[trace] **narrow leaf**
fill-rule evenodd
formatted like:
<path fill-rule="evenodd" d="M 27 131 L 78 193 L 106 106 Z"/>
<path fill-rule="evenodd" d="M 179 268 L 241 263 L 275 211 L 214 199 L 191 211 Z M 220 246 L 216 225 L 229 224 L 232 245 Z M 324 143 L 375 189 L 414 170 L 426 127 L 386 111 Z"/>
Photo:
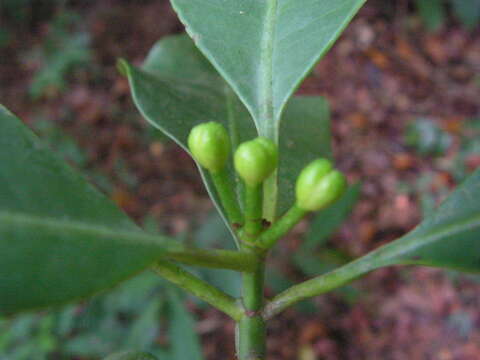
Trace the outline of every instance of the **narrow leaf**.
<path fill-rule="evenodd" d="M 193 360 L 202 360 L 203 358 L 199 339 L 195 331 L 195 324 L 194 320 L 183 305 L 181 298 L 174 289 L 169 292 L 169 297 L 171 309 L 171 322 L 169 331 L 171 342 L 171 356 L 173 360 L 182 360 L 186 359 Z"/>

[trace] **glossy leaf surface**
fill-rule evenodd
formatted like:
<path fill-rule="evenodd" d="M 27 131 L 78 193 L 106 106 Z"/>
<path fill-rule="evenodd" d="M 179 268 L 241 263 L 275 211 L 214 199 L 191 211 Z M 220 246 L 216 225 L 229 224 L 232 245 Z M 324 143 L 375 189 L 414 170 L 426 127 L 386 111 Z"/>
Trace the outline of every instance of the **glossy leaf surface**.
<path fill-rule="evenodd" d="M 170 240 L 148 235 L 139 230 L 124 213 L 42 145 L 33 133 L 25 127 L 21 121 L 0 106 L 0 274 L 0 314 L 8 314 L 24 310 L 57 304 L 84 297 L 115 284 L 141 271 L 162 256 Z"/>
<path fill-rule="evenodd" d="M 220 77 L 186 35 L 168 37 L 158 42 L 147 58 L 142 69 L 136 68 L 123 61 L 120 69 L 126 73 L 129 79 L 135 104 L 149 123 L 169 136 L 187 151 L 186 141 L 191 128 L 200 123 L 208 121 L 222 122 L 229 131 L 234 149 L 239 143 L 256 137 L 255 127 L 247 111 L 226 83 Z M 279 191 L 282 195 L 282 201 L 278 204 L 280 213 L 293 203 L 293 188 L 296 177 L 301 168 L 312 159 L 316 157 L 330 157 L 330 131 L 328 106 L 322 97 L 295 97 L 286 110 L 281 130 L 280 145 Z M 200 167 L 201 174 L 211 195 L 225 220 L 225 215 L 219 203 L 209 175 Z M 241 190 L 241 185 L 235 174 L 230 159 L 228 168 L 231 184 Z"/>
<path fill-rule="evenodd" d="M 365 0 L 221 0 L 172 0 L 173 5 L 186 29 L 197 45 L 237 93 L 251 113 L 262 136 L 275 138 L 281 113 L 289 97 L 315 63 L 331 46 L 354 15 L 363 4 Z"/>

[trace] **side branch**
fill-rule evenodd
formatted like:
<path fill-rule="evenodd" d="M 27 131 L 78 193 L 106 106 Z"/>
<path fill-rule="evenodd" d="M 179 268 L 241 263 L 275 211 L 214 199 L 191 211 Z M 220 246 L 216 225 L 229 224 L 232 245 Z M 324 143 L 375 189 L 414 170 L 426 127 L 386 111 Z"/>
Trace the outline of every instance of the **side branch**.
<path fill-rule="evenodd" d="M 257 268 L 257 258 L 252 254 L 245 252 L 225 250 L 208 250 L 193 248 L 185 248 L 181 249 L 168 251 L 165 255 L 166 258 L 170 260 L 174 260 L 185 264 L 213 268 L 236 270 L 236 271 L 247 272 L 254 272 Z"/>
<path fill-rule="evenodd" d="M 370 260 L 376 254 L 372 253 L 326 274 L 321 275 L 289 288 L 272 299 L 264 308 L 263 315 L 265 319 L 269 319 L 296 303 L 305 299 L 323 294 L 346 284 L 363 275 L 379 267 L 386 265 Z"/>
<path fill-rule="evenodd" d="M 172 263 L 165 261 L 160 261 L 153 266 L 152 270 L 159 275 L 169 281 L 175 284 L 181 288 L 203 300 L 228 315 L 236 321 L 239 321 L 243 315 L 243 311 L 241 307 L 237 305 L 235 298 L 230 296 L 201 279 L 186 271 L 180 267 Z"/>
<path fill-rule="evenodd" d="M 267 250 L 274 246 L 277 242 L 280 239 L 290 231 L 307 213 L 307 211 L 300 209 L 297 205 L 293 205 L 283 216 L 268 229 L 261 234 L 255 241 L 255 245 L 265 250 Z"/>

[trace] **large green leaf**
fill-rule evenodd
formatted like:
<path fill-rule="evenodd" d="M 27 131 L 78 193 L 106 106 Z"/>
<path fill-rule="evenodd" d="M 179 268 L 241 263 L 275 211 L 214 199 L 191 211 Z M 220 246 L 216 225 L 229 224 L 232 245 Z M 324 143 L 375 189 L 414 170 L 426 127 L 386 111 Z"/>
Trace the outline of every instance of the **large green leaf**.
<path fill-rule="evenodd" d="M 238 94 L 253 116 L 260 134 L 267 137 L 276 138 L 280 116 L 289 97 L 315 63 L 331 46 L 354 15 L 366 0 L 181 0 L 171 0 L 173 5 L 186 29 L 197 45 Z"/>
<path fill-rule="evenodd" d="M 83 297 L 113 285 L 141 271 L 162 256 L 169 241 L 162 238 L 148 235 L 140 231 L 126 215 L 41 144 L 33 133 L 18 119 L 0 105 L 0 314 L 8 314 L 28 309 L 58 304 Z"/>
<path fill-rule="evenodd" d="M 127 74 L 131 85 L 134 102 L 148 122 L 168 135 L 187 151 L 186 141 L 191 128 L 204 121 L 216 121 L 222 123 L 229 130 L 234 148 L 240 143 L 256 136 L 255 128 L 248 112 L 225 82 L 196 48 L 191 40 L 185 35 L 169 37 L 158 42 L 148 56 L 142 69 L 136 68 L 125 62 L 121 62 L 121 70 Z M 320 156 L 331 157 L 329 113 L 326 101 L 320 97 L 295 97 L 286 109 L 282 126 L 280 145 L 279 191 L 282 195 L 278 210 L 282 212 L 293 203 L 293 185 L 298 172 L 312 159 Z M 210 194 L 225 220 L 225 215 L 218 200 L 208 173 L 199 168 Z M 240 186 L 230 162 L 228 171 L 232 186 Z"/>

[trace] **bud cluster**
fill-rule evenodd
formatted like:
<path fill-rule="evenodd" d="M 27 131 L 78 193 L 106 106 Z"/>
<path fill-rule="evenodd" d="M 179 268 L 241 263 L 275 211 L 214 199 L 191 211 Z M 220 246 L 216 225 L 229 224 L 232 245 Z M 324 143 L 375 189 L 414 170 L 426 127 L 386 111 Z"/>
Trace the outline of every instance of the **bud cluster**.
<path fill-rule="evenodd" d="M 339 198 L 344 192 L 347 186 L 346 178 L 342 173 L 334 169 L 329 160 L 320 158 L 313 161 L 302 170 L 296 182 L 296 206 L 305 211 L 316 211 L 328 206 Z M 274 171 L 278 165 L 278 150 L 275 143 L 265 137 L 258 137 L 252 140 L 242 143 L 237 149 L 234 155 L 234 168 L 248 187 L 259 187 Z M 188 145 L 193 156 L 198 163 L 213 174 L 223 171 L 230 155 L 231 148 L 230 139 L 227 131 L 221 124 L 214 122 L 207 122 L 196 126 L 192 129 L 188 139 Z"/>
<path fill-rule="evenodd" d="M 298 207 L 307 211 L 317 211 L 328 206 L 339 198 L 345 191 L 347 184 L 345 176 L 337 170 L 334 170 L 331 162 L 325 159 L 318 159 L 313 161 L 303 169 L 298 178 L 296 184 L 296 202 Z"/>

